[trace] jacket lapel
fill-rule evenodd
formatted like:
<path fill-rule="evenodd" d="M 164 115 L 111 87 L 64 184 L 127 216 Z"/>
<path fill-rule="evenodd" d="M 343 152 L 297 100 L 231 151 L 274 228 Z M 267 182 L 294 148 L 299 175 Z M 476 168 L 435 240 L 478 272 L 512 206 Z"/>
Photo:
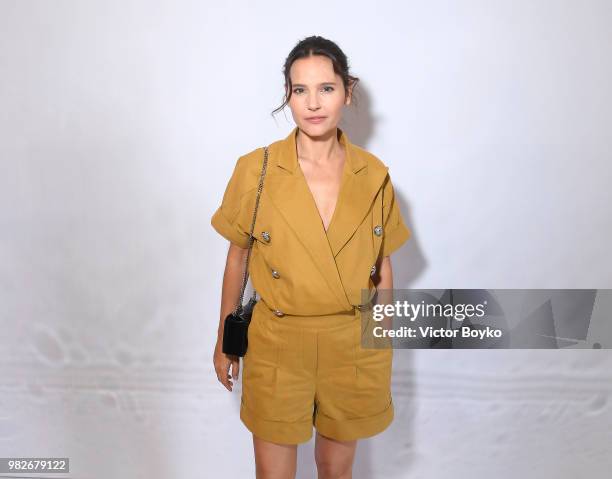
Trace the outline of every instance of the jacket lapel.
<path fill-rule="evenodd" d="M 345 147 L 346 160 L 338 201 L 327 234 L 325 231 L 316 204 L 298 164 L 296 146 L 297 126 L 285 139 L 271 144 L 269 151 L 270 167 L 265 177 L 263 192 L 272 202 L 309 253 L 343 307 L 350 308 L 341 280 L 335 259 L 338 254 L 350 239 L 369 211 L 387 173 L 387 168 L 369 168 L 364 151 L 351 143 L 345 133 L 339 128 L 340 140 Z"/>
<path fill-rule="evenodd" d="M 387 173 L 387 168 L 369 168 L 365 160 L 361 157 L 362 153 L 349 144 L 346 152 L 351 155 L 352 165 L 359 164 L 357 171 L 353 170 L 345 175 L 333 220 L 328 229 L 327 235 L 333 256 L 337 256 L 353 235 L 372 207 L 375 197 L 381 186 Z M 356 156 L 361 161 L 355 161 Z"/>

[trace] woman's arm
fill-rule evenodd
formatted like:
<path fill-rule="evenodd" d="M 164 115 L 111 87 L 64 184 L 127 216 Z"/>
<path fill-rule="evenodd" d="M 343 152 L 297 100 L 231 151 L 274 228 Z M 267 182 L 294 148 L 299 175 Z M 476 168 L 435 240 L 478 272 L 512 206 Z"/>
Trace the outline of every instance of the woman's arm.
<path fill-rule="evenodd" d="M 238 378 L 240 363 L 240 357 L 227 355 L 222 352 L 223 336 L 225 319 L 234 309 L 237 303 L 242 286 L 246 257 L 249 248 L 242 248 L 230 242 L 230 244 L 227 256 L 222 286 L 220 319 L 219 323 L 217 340 L 215 348 L 213 360 L 218 379 L 229 391 L 232 391 L 233 384 L 228 373 L 231 365 L 232 371 L 231 377 L 235 380 Z"/>
<path fill-rule="evenodd" d="M 392 265 L 390 256 L 384 256 L 380 262 L 378 269 L 377 267 L 378 274 L 372 279 L 377 289 L 376 304 L 393 304 L 393 276 Z M 391 329 L 392 325 L 390 320 L 387 316 L 382 322 L 381 326 L 386 329 Z"/>
<path fill-rule="evenodd" d="M 384 256 L 380 262 L 380 264 L 377 269 L 378 273 L 375 277 L 374 283 L 377 289 L 393 289 L 393 276 L 391 260 L 391 256 Z"/>

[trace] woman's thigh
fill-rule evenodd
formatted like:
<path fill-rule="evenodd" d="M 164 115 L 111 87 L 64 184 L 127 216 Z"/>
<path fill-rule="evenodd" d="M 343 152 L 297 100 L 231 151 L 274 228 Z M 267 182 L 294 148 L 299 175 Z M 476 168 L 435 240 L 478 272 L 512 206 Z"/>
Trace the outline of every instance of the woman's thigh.
<path fill-rule="evenodd" d="M 297 464 L 297 444 L 283 444 L 267 441 L 258 437 L 253 434 L 253 443 L 255 456 L 256 472 L 257 479 L 294 479 L 296 474 Z"/>

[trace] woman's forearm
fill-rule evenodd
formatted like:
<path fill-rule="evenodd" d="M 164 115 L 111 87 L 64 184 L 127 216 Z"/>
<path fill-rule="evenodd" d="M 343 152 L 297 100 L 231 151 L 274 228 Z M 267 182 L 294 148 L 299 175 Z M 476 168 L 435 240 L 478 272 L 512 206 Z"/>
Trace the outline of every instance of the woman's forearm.
<path fill-rule="evenodd" d="M 225 318 L 233 311 L 237 303 L 241 290 L 245 268 L 246 257 L 248 250 L 240 247 L 230 242 L 230 246 L 228 251 L 222 285 L 220 318 L 218 332 L 218 339 L 221 340 L 223 336 Z"/>
<path fill-rule="evenodd" d="M 376 300 L 376 304 L 383 305 L 392 304 L 394 299 L 393 296 L 393 274 L 390 256 L 385 256 L 381 261 L 379 270 L 378 281 L 376 284 L 377 291 Z M 385 329 L 391 329 L 391 321 L 386 317 L 381 324 Z"/>

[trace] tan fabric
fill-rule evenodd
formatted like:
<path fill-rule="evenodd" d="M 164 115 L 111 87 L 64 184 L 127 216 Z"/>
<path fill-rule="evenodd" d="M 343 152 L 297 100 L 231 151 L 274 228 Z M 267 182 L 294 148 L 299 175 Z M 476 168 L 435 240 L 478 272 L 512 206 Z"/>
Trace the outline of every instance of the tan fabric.
<path fill-rule="evenodd" d="M 394 406 L 391 394 L 392 349 L 370 349 L 361 347 L 361 334 L 362 316 L 357 310 L 333 315 L 277 317 L 261 303 L 257 303 L 248 330 L 248 349 L 243 359 L 240 419 L 254 435 L 269 441 L 282 444 L 296 444 L 308 441 L 313 435 L 313 425 L 320 434 L 337 440 L 348 441 L 373 436 L 385 430 L 394 419 Z"/>

